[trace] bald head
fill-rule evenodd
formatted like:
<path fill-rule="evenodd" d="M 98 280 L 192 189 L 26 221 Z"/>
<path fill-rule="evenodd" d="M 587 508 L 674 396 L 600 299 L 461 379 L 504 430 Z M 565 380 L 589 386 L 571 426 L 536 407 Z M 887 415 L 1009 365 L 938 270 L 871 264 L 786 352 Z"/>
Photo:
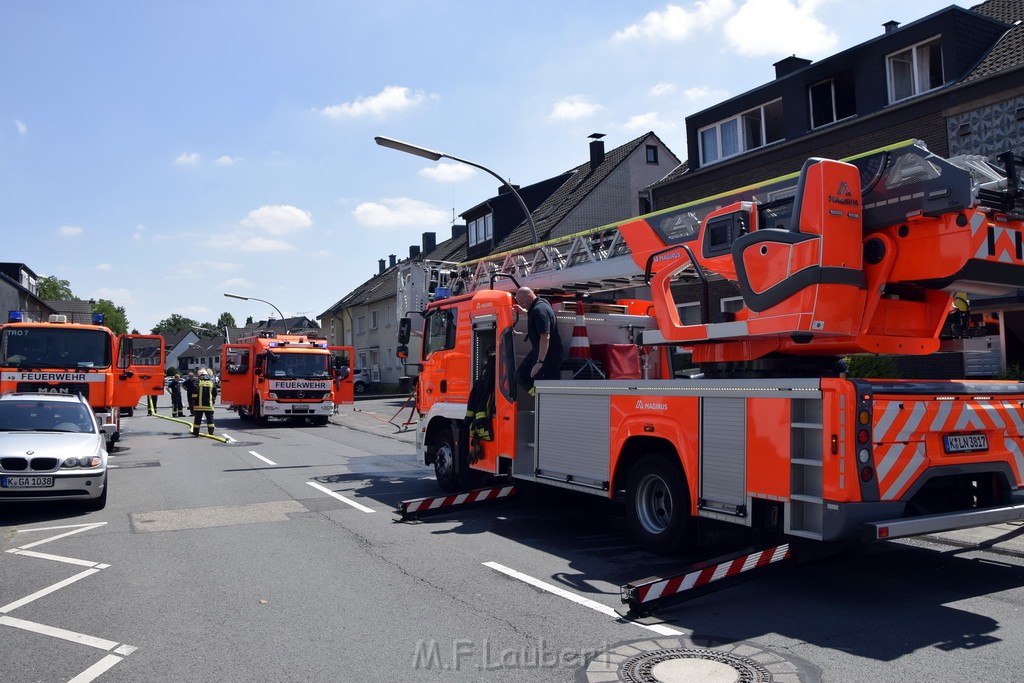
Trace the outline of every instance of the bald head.
<path fill-rule="evenodd" d="M 516 291 L 515 298 L 517 303 L 524 308 L 529 308 L 529 307 L 537 297 L 537 296 L 530 287 L 521 287 Z"/>

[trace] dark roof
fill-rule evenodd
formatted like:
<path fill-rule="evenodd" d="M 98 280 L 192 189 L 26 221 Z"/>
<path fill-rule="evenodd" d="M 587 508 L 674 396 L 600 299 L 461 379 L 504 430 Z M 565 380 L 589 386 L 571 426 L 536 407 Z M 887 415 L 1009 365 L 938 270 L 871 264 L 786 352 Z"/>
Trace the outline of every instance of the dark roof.
<path fill-rule="evenodd" d="M 1012 25 L 983 59 L 962 81 L 967 82 L 978 80 L 1006 71 L 1021 68 L 1024 64 L 1024 22 L 1013 25 L 1024 18 L 1024 0 L 989 0 L 970 9 L 984 16 Z"/>
<path fill-rule="evenodd" d="M 75 300 L 44 300 L 44 303 L 53 310 L 56 314 L 68 316 L 69 322 L 83 324 L 92 324 L 92 306 L 89 301 L 77 299 Z"/>
<path fill-rule="evenodd" d="M 185 337 L 193 333 L 190 331 L 178 331 L 159 335 L 164 338 L 165 348 L 169 351 L 179 344 Z"/>
<path fill-rule="evenodd" d="M 621 146 L 606 152 L 602 161 L 596 168 L 592 168 L 590 160 L 570 170 L 568 179 L 545 201 L 533 213 L 533 218 L 537 231 L 537 239 L 541 241 L 571 233 L 573 230 L 558 231 L 559 223 L 573 210 L 577 207 L 621 164 L 639 147 L 652 138 L 658 139 L 652 131 L 647 133 Z M 533 242 L 530 227 L 527 221 L 523 220 L 511 233 L 494 248 L 491 252 L 501 252 L 527 246 Z"/>

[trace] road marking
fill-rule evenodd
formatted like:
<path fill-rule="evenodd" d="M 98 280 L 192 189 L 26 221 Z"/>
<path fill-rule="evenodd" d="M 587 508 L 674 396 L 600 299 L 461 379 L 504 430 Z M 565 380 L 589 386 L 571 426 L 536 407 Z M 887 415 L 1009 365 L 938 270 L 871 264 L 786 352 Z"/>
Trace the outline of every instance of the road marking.
<path fill-rule="evenodd" d="M 256 452 L 257 451 L 249 451 L 250 454 L 268 464 L 274 466 L 278 464 L 272 461 Z"/>
<path fill-rule="evenodd" d="M 325 487 L 315 482 L 305 482 L 309 485 L 336 499 L 364 512 L 369 513 L 375 512 L 376 511 L 359 503 L 348 499 L 341 495 L 328 489 Z"/>
<path fill-rule="evenodd" d="M 81 529 L 101 526 L 106 524 L 106 522 L 102 522 L 98 523 L 92 523 L 72 525 L 66 525 L 47 527 L 20 529 L 16 530 L 16 533 L 23 533 L 39 531 L 45 531 L 67 529 Z"/>
<path fill-rule="evenodd" d="M 97 562 L 43 553 L 17 548 L 6 550 L 8 553 L 41 559 L 51 560 L 80 566 L 104 568 L 101 564 Z"/>
<path fill-rule="evenodd" d="M 0 624 L 39 634 L 53 637 L 107 651 L 113 650 L 120 643 L 68 630 L 6 616 L 1 616 Z"/>
<path fill-rule="evenodd" d="M 97 678 L 122 660 L 122 658 L 115 655 L 107 655 L 98 662 L 94 664 L 87 669 L 70 680 L 69 683 L 89 683 Z"/>
<path fill-rule="evenodd" d="M 67 532 L 38 541 L 21 546 L 20 549 L 27 549 L 69 536 L 86 531 L 97 528 L 106 524 L 106 522 L 85 525 Z"/>
<path fill-rule="evenodd" d="M 540 589 L 559 596 L 578 604 L 589 608 L 611 617 L 620 622 L 633 624 L 662 635 L 670 636 L 685 635 L 682 631 L 663 625 L 649 625 L 628 619 L 619 614 L 614 608 L 578 595 L 559 587 L 532 577 L 495 562 L 484 562 L 483 565 Z"/>
<path fill-rule="evenodd" d="M 225 433 L 222 433 L 222 435 L 226 440 L 229 443 L 236 443 L 236 440 L 232 437 Z"/>
<path fill-rule="evenodd" d="M 27 604 L 45 596 L 100 571 L 100 569 L 93 567 L 82 572 L 18 600 L 1 607 L 0 608 L 0 613 L 5 614 Z"/>

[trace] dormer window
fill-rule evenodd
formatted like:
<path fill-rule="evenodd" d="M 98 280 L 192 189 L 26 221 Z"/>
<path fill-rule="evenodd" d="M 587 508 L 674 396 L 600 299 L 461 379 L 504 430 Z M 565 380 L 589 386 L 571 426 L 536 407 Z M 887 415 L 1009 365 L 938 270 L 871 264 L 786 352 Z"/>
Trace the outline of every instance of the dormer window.
<path fill-rule="evenodd" d="M 938 36 L 887 56 L 886 61 L 887 65 L 888 95 L 890 104 L 924 93 L 942 86 L 944 81 L 940 38 Z"/>
<path fill-rule="evenodd" d="M 474 220 L 468 222 L 468 243 L 471 247 L 483 242 L 493 239 L 493 214 L 489 213 Z"/>
<path fill-rule="evenodd" d="M 782 100 L 778 99 L 699 130 L 698 135 L 701 165 L 708 165 L 783 139 L 783 129 Z"/>

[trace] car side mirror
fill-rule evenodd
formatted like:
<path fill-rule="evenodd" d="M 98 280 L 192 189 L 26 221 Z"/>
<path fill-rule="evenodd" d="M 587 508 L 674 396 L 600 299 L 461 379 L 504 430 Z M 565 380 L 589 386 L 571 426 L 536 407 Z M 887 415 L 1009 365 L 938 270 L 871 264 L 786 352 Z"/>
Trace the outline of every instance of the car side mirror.
<path fill-rule="evenodd" d="M 411 336 L 411 327 L 412 323 L 411 318 L 404 317 L 399 320 L 398 333 L 398 343 L 401 345 L 406 345 L 409 343 Z"/>

